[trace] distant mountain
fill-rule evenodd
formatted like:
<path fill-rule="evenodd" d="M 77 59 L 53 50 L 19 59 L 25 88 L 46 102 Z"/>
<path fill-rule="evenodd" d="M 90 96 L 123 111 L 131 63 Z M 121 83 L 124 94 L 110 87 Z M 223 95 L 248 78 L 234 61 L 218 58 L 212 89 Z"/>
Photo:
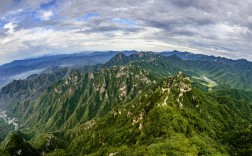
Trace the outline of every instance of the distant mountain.
<path fill-rule="evenodd" d="M 129 56 L 123 55 L 119 55 L 113 58 L 104 65 L 106 66 L 119 65 L 123 65 L 128 64 L 137 65 L 142 67 L 156 72 L 165 76 L 169 75 L 173 75 L 180 70 L 185 72 L 189 76 L 196 78 L 206 77 L 214 82 L 220 86 L 224 85 L 236 89 L 240 89 L 248 91 L 252 90 L 252 63 L 248 61 L 244 60 L 231 60 L 224 58 L 221 59 L 217 61 L 215 60 L 219 58 L 212 59 L 212 57 L 208 58 L 208 56 L 204 55 L 198 55 L 206 57 L 204 59 L 200 58 L 196 59 L 185 59 L 184 54 L 188 53 L 173 52 L 166 56 L 162 53 L 140 52 L 141 53 L 136 53 Z M 189 54 L 187 55 L 194 56 L 194 54 Z"/>
<path fill-rule="evenodd" d="M 202 54 L 196 54 L 188 52 L 182 52 L 175 50 L 174 51 L 166 52 L 159 52 L 159 54 L 161 54 L 165 56 L 177 55 L 179 57 L 184 60 L 199 60 L 216 61 L 226 63 L 234 61 L 235 60 L 224 58 L 226 57 L 218 57 L 211 55 L 213 56 L 210 56 Z"/>
<path fill-rule="evenodd" d="M 4 108 L 9 106 L 10 105 L 17 103 L 24 100 L 31 99 L 35 99 L 46 89 L 54 83 L 62 79 L 66 76 L 67 76 L 70 69 L 62 67 L 63 68 L 58 68 L 54 69 L 49 73 L 35 74 L 30 76 L 26 79 L 22 80 L 15 80 L 1 89 L 0 90 L 0 108 L 4 109 Z"/>
<path fill-rule="evenodd" d="M 252 79 L 244 82 L 240 75 L 236 73 L 232 73 L 233 68 L 222 63 L 212 63 L 212 61 L 190 60 L 183 60 L 175 54 L 167 57 L 162 55 L 149 52 L 141 52 L 132 54 L 128 56 L 122 53 L 117 54 L 113 58 L 103 65 L 102 64 L 96 65 L 95 71 L 91 65 L 86 67 L 91 69 L 80 71 L 76 70 L 71 73 L 67 79 L 62 80 L 66 73 L 66 70 L 62 73 L 55 73 L 51 75 L 42 74 L 25 80 L 14 81 L 2 89 L 0 93 L 0 99 L 3 105 L 9 105 L 9 113 L 18 118 L 26 121 L 25 125 L 31 121 L 31 125 L 37 123 L 40 125 L 46 124 L 48 129 L 57 129 L 65 127 L 69 128 L 74 126 L 80 121 L 87 121 L 98 115 L 103 115 L 110 111 L 114 104 L 121 103 L 124 99 L 131 100 L 143 87 L 139 87 L 146 81 L 150 82 L 157 81 L 168 76 L 172 76 L 181 71 L 190 77 L 202 89 L 208 90 L 213 88 L 225 86 L 228 88 L 231 86 L 235 89 L 239 89 L 246 85 L 245 91 L 252 88 L 251 83 Z M 63 112 L 68 108 L 70 103 L 78 104 L 71 109 L 64 118 L 59 121 L 58 125 L 52 122 L 48 123 L 50 118 L 54 116 L 57 118 L 58 111 Z M 50 116 L 35 110 L 44 110 L 54 110 Z M 81 109 L 85 115 L 81 117 L 76 117 L 76 111 Z M 124 91 L 125 96 L 119 97 L 122 88 L 124 84 Z M 58 109 L 58 103 L 61 103 L 62 109 Z M 39 107 L 34 107 L 35 103 L 40 103 Z M 31 116 L 31 112 L 39 113 Z M 235 74 L 231 78 L 230 74 Z M 144 75 L 147 71 L 148 75 Z M 55 121 L 56 119 L 51 120 Z"/>
<path fill-rule="evenodd" d="M 112 57 L 118 53 L 116 52 L 111 51 L 109 52 L 103 52 L 85 53 L 69 54 L 49 56 L 45 56 L 37 58 L 33 58 L 24 60 L 17 60 L 10 63 L 6 64 L 0 66 L 0 88 L 9 83 L 13 80 L 22 79 L 34 74 L 40 73 L 42 71 L 48 68 L 60 66 L 66 66 L 87 65 L 103 63 L 107 62 Z M 132 53 L 130 52 L 125 52 L 128 53 Z"/>
<path fill-rule="evenodd" d="M 114 56 L 119 52 L 113 51 L 105 51 L 103 52 L 83 53 L 69 54 L 49 56 L 42 57 L 23 60 L 17 60 L 7 64 L 0 66 L 0 88 L 6 85 L 14 80 L 23 79 L 33 74 L 38 74 L 42 72 L 46 69 L 51 67 L 58 66 L 80 66 L 87 65 L 102 64 L 110 60 Z M 245 76 L 250 74 L 248 70 L 252 70 L 252 63 L 248 61 L 243 59 L 239 60 L 233 60 L 221 57 L 209 56 L 201 54 L 195 54 L 187 52 L 171 51 L 173 52 L 166 52 L 156 53 L 146 52 L 153 55 L 154 58 L 157 53 L 161 58 L 161 55 L 166 56 L 170 56 L 175 55 L 184 60 L 205 61 L 209 61 L 214 64 L 216 62 L 229 66 L 237 71 L 241 69 L 240 75 Z M 128 59 L 134 59 L 143 60 L 145 59 L 144 52 L 137 53 L 136 51 L 122 51 L 123 55 L 124 54 L 131 57 Z M 113 63 L 111 62 L 107 64 L 109 65 Z"/>
<path fill-rule="evenodd" d="M 185 60 L 196 60 L 207 61 L 211 61 L 225 64 L 231 66 L 236 69 L 239 70 L 252 70 L 252 62 L 245 60 L 247 59 L 242 59 L 234 60 L 223 57 L 210 56 L 201 54 L 195 54 L 188 52 L 180 52 L 175 50 L 171 52 L 164 52 L 158 53 L 164 56 L 167 56 L 176 55 L 182 59 Z"/>
<path fill-rule="evenodd" d="M 186 155 L 228 155 L 232 153 L 236 155 L 248 155 L 251 151 L 252 93 L 252 74 L 250 68 L 250 62 L 243 60 L 232 60 L 226 61 L 207 59 L 186 59 L 176 54 L 165 56 L 161 53 L 143 52 L 129 52 L 125 53 L 117 53 L 104 64 L 92 64 L 52 71 L 52 69 L 39 75 L 33 75 L 24 80 L 14 81 L 2 89 L 0 97 L 9 100 L 7 105 L 3 107 L 10 119 L 17 118 L 18 130 L 10 132 L 0 146 L 0 153 L 10 154 L 18 152 L 20 149 L 28 154 L 34 153 L 54 155 L 137 155 L 141 154 L 152 155 Z"/>
<path fill-rule="evenodd" d="M 159 55 L 152 52 L 140 52 L 136 53 L 129 55 L 128 56 L 123 53 L 120 53 L 114 56 L 114 57 L 104 64 L 104 67 L 117 66 L 129 64 L 129 63 L 134 62 L 144 61 L 147 60 L 156 59 L 160 57 L 162 57 L 162 55 Z"/>

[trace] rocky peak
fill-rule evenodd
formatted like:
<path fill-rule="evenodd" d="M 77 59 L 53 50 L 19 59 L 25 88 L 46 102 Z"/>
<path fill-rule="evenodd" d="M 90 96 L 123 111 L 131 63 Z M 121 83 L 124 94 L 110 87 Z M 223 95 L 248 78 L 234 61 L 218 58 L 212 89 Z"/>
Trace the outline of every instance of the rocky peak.
<path fill-rule="evenodd" d="M 154 56 L 155 54 L 152 52 L 140 52 L 130 55 L 131 57 L 136 58 L 150 57 Z"/>
<path fill-rule="evenodd" d="M 126 54 L 119 52 L 121 53 L 119 53 L 112 58 L 111 60 L 119 61 L 120 60 L 128 56 L 124 55 Z"/>
<path fill-rule="evenodd" d="M 167 105 L 167 100 L 168 100 L 170 96 L 174 96 L 173 97 L 179 105 L 179 108 L 182 109 L 183 107 L 183 97 L 185 93 L 191 91 L 192 89 L 192 85 L 190 80 L 189 77 L 187 77 L 180 71 L 177 76 L 171 77 L 163 81 L 163 85 L 161 89 L 163 93 L 164 93 L 166 94 L 167 96 L 164 101 L 162 105 L 165 106 Z M 167 92 L 168 92 L 167 95 L 166 93 Z"/>
<path fill-rule="evenodd" d="M 121 59 L 125 57 L 128 57 L 123 53 L 119 53 L 115 55 L 114 58 L 115 59 Z"/>
<path fill-rule="evenodd" d="M 127 64 L 129 60 L 128 56 L 127 56 L 123 53 L 119 53 L 116 55 L 108 61 L 105 65 L 105 67 L 106 67 L 117 65 L 115 66 L 119 65 L 122 65 Z"/>

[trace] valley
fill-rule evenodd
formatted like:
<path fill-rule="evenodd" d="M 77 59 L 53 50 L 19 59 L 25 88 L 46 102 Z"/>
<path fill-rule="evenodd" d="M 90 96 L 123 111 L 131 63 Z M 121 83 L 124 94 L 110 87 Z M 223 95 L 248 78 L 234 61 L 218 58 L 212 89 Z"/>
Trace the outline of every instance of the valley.
<path fill-rule="evenodd" d="M 3 154 L 22 152 L 26 155 L 56 155 L 109 155 L 113 154 L 124 155 L 140 155 L 145 154 L 150 155 L 157 154 L 182 155 L 186 154 L 197 155 L 229 155 L 234 152 L 247 155 L 251 150 L 251 143 L 246 140 L 251 140 L 252 98 L 248 88 L 239 89 L 244 85 L 251 82 L 238 81 L 235 85 L 229 83 L 229 67 L 224 63 L 216 64 L 210 68 L 204 68 L 204 65 L 209 65 L 213 61 L 191 60 L 184 60 L 176 55 L 165 56 L 159 53 L 145 52 L 138 52 L 128 55 L 119 52 L 107 62 L 103 64 L 92 64 L 81 67 L 62 67 L 56 68 L 46 73 L 32 75 L 22 80 L 15 80 L 3 88 L 0 93 L 1 107 L 7 111 L 1 111 L 1 118 L 11 127 L 2 136 L 1 150 Z M 236 142 L 231 141 L 246 135 L 245 139 L 240 140 L 246 148 L 236 146 Z M 227 72 L 223 73 L 221 77 L 212 77 L 221 71 L 224 67 Z M 200 69 L 195 67 L 198 63 L 202 64 Z"/>
<path fill-rule="evenodd" d="M 0 156 L 252 156 L 252 8 L 252 0 L 133 0 L 0 0 Z"/>

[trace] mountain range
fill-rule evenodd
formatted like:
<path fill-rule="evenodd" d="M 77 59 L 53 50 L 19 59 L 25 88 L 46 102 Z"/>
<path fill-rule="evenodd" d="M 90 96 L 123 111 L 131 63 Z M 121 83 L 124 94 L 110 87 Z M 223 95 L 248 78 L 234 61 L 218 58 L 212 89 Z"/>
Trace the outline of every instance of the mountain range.
<path fill-rule="evenodd" d="M 17 61 L 1 66 L 0 72 L 5 73 L 2 77 L 7 78 L 30 71 L 44 68 L 43 72 L 27 76 L 27 78 L 13 81 L 3 87 L 0 92 L 0 109 L 8 115 L 8 120 L 19 124 L 17 129 L 13 123 L 0 120 L 0 125 L 6 127 L 1 134 L 1 155 L 137 155 L 250 155 L 252 151 L 251 123 L 252 115 L 252 63 L 244 59 L 238 60 L 175 51 L 171 52 L 145 52 L 127 51 L 125 52 L 111 52 L 83 54 L 64 55 Z M 5 70 L 12 70 L 17 72 L 6 73 Z M 27 67 L 20 70 L 22 65 Z"/>
<path fill-rule="evenodd" d="M 116 55 L 116 52 L 112 51 L 109 51 L 105 52 L 99 52 L 87 53 L 87 52 L 71 54 L 62 54 L 58 55 L 46 56 L 36 58 L 32 58 L 23 60 L 16 60 L 14 61 L 0 66 L 0 87 L 4 86 L 10 82 L 15 79 L 22 79 L 26 78 L 31 75 L 36 74 L 38 74 L 45 70 L 49 68 L 61 66 L 65 66 L 69 67 L 74 66 L 80 66 L 107 62 L 110 59 L 115 55 Z M 134 51 L 126 51 L 124 52 L 130 54 Z"/>

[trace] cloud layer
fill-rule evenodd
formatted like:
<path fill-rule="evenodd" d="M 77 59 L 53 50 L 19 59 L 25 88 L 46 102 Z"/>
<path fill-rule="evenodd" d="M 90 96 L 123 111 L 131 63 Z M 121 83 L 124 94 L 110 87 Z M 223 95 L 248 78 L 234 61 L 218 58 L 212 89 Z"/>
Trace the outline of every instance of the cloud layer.
<path fill-rule="evenodd" d="M 150 51 L 178 50 L 215 55 L 223 56 L 236 59 L 243 58 L 252 60 L 252 45 L 250 44 L 252 40 L 252 0 L 246 0 L 241 1 L 233 0 L 169 0 L 96 0 L 0 0 L 0 64 L 17 59 L 57 53 L 67 53 L 79 51 L 102 50 L 146 50 Z"/>

